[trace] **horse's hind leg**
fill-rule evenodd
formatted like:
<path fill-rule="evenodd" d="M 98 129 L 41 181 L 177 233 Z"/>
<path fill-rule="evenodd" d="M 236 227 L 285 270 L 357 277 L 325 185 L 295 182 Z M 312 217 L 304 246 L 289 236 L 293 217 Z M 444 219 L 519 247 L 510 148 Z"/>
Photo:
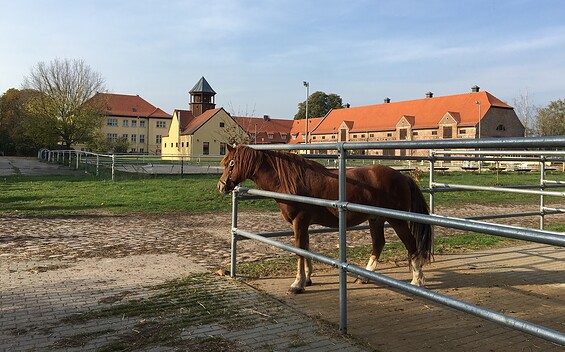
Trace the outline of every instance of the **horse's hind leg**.
<path fill-rule="evenodd" d="M 369 224 L 372 241 L 372 252 L 366 267 L 366 270 L 371 271 L 376 271 L 378 260 L 381 254 L 385 244 L 384 231 L 384 219 L 379 217 L 375 218 L 369 218 Z M 366 279 L 357 278 L 356 282 L 361 283 L 366 283 L 370 280 Z"/>
<path fill-rule="evenodd" d="M 421 259 L 417 257 L 412 257 L 410 260 L 410 266 L 412 270 L 413 280 L 412 278 L 411 284 L 422 287 L 425 285 L 425 279 L 424 274 L 422 270 L 423 265 Z"/>
<path fill-rule="evenodd" d="M 418 286 L 423 287 L 425 283 L 425 279 L 424 274 L 422 269 L 424 262 L 424 260 L 415 256 L 417 250 L 416 241 L 413 237 L 407 222 L 403 220 L 395 219 L 387 219 L 405 246 L 408 252 L 409 258 L 409 265 L 413 276 L 411 284 Z"/>

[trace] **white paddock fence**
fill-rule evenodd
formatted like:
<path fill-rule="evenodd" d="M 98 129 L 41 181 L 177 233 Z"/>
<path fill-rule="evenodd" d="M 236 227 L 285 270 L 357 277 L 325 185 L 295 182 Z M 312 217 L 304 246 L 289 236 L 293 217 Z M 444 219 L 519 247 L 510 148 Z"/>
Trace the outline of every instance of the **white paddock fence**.
<path fill-rule="evenodd" d="M 41 149 L 38 153 L 38 158 L 43 161 L 63 164 L 69 167 L 79 170 L 83 170 L 87 173 L 91 173 L 97 176 L 104 172 L 110 173 L 113 181 L 117 172 L 136 174 L 158 175 L 159 174 L 176 174 L 180 175 L 191 174 L 219 174 L 224 170 L 218 166 L 222 156 L 218 155 L 200 155 L 196 156 L 180 155 L 159 155 L 137 154 L 103 154 L 83 151 L 71 150 L 55 150 Z"/>
<path fill-rule="evenodd" d="M 340 186 L 338 199 L 331 200 L 284 194 L 243 187 L 237 187 L 233 193 L 232 214 L 232 237 L 231 276 L 236 277 L 236 265 L 237 241 L 248 239 L 256 240 L 329 265 L 339 269 L 339 326 L 342 333 L 347 332 L 347 291 L 346 274 L 350 273 L 432 301 L 541 338 L 565 346 L 565 333 L 557 331 L 488 309 L 452 298 L 427 289 L 411 285 L 375 272 L 367 271 L 348 262 L 346 256 L 347 225 L 345 221 L 347 211 L 360 212 L 487 234 L 535 242 L 554 246 L 565 247 L 565 234 L 562 233 L 481 222 L 486 216 L 479 219 L 466 219 L 433 215 L 434 199 L 442 192 L 473 191 L 509 192 L 540 195 L 540 208 L 527 214 L 504 214 L 508 217 L 531 215 L 540 216 L 540 227 L 544 225 L 544 217 L 549 214 L 565 212 L 563 208 L 548 208 L 545 203 L 546 196 L 565 200 L 565 192 L 553 190 L 565 186 L 565 180 L 549 179 L 546 174 L 548 170 L 547 165 L 562 165 L 565 161 L 565 136 L 558 137 L 463 140 L 408 141 L 361 143 L 320 143 L 296 146 L 284 145 L 251 146 L 258 149 L 264 149 L 320 151 L 325 150 L 328 154 L 309 155 L 319 159 L 333 158 L 337 159 Z M 351 158 L 375 159 L 373 155 L 347 155 L 352 152 L 372 149 L 430 149 L 430 155 L 426 157 L 393 157 L 399 159 L 429 163 L 430 180 L 429 187 L 432 215 L 425 215 L 357 204 L 346 202 L 345 181 L 346 159 Z M 267 197 L 335 208 L 339 211 L 339 258 L 335 259 L 291 246 L 273 239 L 274 237 L 292 235 L 292 232 L 276 232 L 254 233 L 238 228 L 238 202 L 259 197 Z M 449 161 L 462 161 L 464 166 L 471 163 L 502 162 L 525 163 L 529 165 L 539 164 L 540 182 L 536 185 L 509 187 L 481 187 L 474 185 L 467 185 L 440 183 L 434 181 L 437 173 L 443 171 L 443 164 Z M 316 229 L 309 233 L 334 232 L 337 229 Z M 385 159 L 390 157 L 378 156 L 376 158 Z"/>

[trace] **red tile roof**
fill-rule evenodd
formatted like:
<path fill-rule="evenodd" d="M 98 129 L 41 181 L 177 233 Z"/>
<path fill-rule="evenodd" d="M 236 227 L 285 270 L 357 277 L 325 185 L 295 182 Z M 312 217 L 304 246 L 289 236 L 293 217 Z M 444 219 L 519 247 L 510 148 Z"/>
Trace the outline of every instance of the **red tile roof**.
<path fill-rule="evenodd" d="M 192 120 L 194 118 L 192 112 L 189 110 L 180 110 L 178 109 L 174 111 L 174 114 L 176 114 L 177 118 L 180 118 L 180 123 L 179 121 L 180 127 L 180 131 L 184 131 Z"/>
<path fill-rule="evenodd" d="M 154 106 L 142 98 L 138 95 L 130 95 L 106 93 L 97 93 L 93 99 L 104 99 L 106 108 L 104 113 L 111 116 L 145 117 L 152 118 L 171 118 L 171 115 Z"/>
<path fill-rule="evenodd" d="M 293 124 L 291 130 L 291 136 L 289 144 L 293 144 L 304 143 L 303 135 L 306 131 L 306 119 L 301 119 L 299 120 L 293 120 Z M 322 122 L 323 118 L 310 118 L 308 121 L 308 129 L 310 133 L 317 128 L 318 125 Z M 336 130 L 339 125 L 336 126 Z"/>
<path fill-rule="evenodd" d="M 234 118 L 240 127 L 249 133 L 261 132 L 272 133 L 276 133 L 276 132 L 288 134 L 293 126 L 293 120 L 279 119 L 268 118 L 248 117 L 238 117 L 234 117 Z"/>
<path fill-rule="evenodd" d="M 258 118 L 260 117 L 234 117 L 235 120 L 241 128 L 247 132 L 251 136 L 255 136 L 253 143 L 260 144 L 287 143 L 290 138 L 290 131 L 293 125 L 293 120 L 279 119 L 275 119 L 268 117 Z"/>
<path fill-rule="evenodd" d="M 224 108 L 216 108 L 212 109 L 206 111 L 197 117 L 193 117 L 192 112 L 184 110 L 176 110 L 181 112 L 181 135 L 188 135 L 192 134 L 196 131 L 217 113 Z"/>
<path fill-rule="evenodd" d="M 481 102 L 481 119 L 491 107 L 510 109 L 513 108 L 487 92 L 474 92 L 463 94 L 438 97 L 357 107 L 332 110 L 315 129 L 309 129 L 315 134 L 326 134 L 333 133 L 345 120 L 351 132 L 357 132 L 393 130 L 400 119 L 404 116 L 409 122 L 413 123 L 413 128 L 435 128 L 444 115 L 449 112 L 463 126 L 474 126 L 478 121 L 479 108 L 477 102 Z"/>

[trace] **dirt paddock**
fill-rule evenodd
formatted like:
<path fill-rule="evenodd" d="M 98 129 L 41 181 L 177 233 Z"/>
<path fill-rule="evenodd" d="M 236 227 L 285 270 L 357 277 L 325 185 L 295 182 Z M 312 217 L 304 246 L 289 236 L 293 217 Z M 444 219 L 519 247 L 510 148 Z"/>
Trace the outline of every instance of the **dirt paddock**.
<path fill-rule="evenodd" d="M 41 306 L 61 297 L 75 297 L 76 301 L 65 302 L 62 307 L 65 315 L 98 304 L 108 297 L 120 300 L 120 292 L 136 292 L 136 288 L 197 272 L 212 271 L 228 266 L 230 251 L 230 214 L 200 214 L 173 213 L 162 215 L 98 215 L 49 218 L 6 216 L 0 217 L 0 261 L 1 301 L 0 336 L 3 340 L 27 341 L 42 330 L 32 321 L 49 321 L 49 311 L 24 310 L 27 298 Z M 426 269 L 429 289 L 565 332 L 565 249 L 535 244 L 528 244 L 523 246 L 451 256 L 436 256 L 436 262 Z M 429 351 L 556 351 L 562 348 L 545 341 L 402 294 L 376 284 L 360 285 L 349 284 L 349 332 L 369 342 L 372 348 L 384 351 L 424 350 Z M 298 310 L 334 323 L 338 322 L 337 276 L 334 271 L 325 269 L 316 274 L 313 285 L 302 295 L 288 297 L 285 293 L 293 278 L 278 278 L 250 281 L 251 285 Z M 245 212 L 239 222 L 241 228 L 257 232 L 289 229 L 277 213 Z M 250 261 L 288 254 L 259 243 L 243 240 L 238 248 L 238 261 Z M 405 265 L 383 264 L 378 268 L 380 272 L 408 282 L 411 274 Z M 315 235 L 311 241 L 311 248 L 317 252 L 336 247 L 337 235 Z M 509 211 L 508 207 L 477 206 L 472 208 L 448 210 L 462 216 Z M 369 234 L 358 232 L 349 234 L 348 245 L 369 244 Z M 521 218 L 503 221 L 514 225 L 535 226 L 536 218 Z M 447 231 L 439 229 L 438 235 L 450 235 Z M 27 317 L 18 316 L 18 311 L 26 311 Z M 554 220 L 564 222 L 563 215 Z M 34 287 L 42 287 L 42 291 L 34 291 Z"/>

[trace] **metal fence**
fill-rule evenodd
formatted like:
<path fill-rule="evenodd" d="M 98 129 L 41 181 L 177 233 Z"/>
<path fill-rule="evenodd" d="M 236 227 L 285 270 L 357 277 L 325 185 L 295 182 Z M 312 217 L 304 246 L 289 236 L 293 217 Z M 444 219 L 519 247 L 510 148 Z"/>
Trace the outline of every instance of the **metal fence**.
<path fill-rule="evenodd" d="M 504 159 L 519 161 L 526 157 L 530 161 L 532 154 L 540 163 L 541 179 L 536 191 L 520 187 L 489 187 L 488 191 L 534 193 L 541 197 L 540 210 L 530 215 L 543 215 L 553 212 L 564 212 L 565 210 L 545 207 L 543 196 L 552 196 L 565 198 L 565 192 L 546 191 L 547 187 L 565 187 L 564 181 L 551 181 L 546 179 L 544 165 L 549 160 L 556 163 L 565 162 L 565 137 L 560 137 L 463 140 L 409 141 L 360 143 L 325 143 L 295 146 L 285 145 L 252 146 L 257 149 L 337 151 L 336 155 L 339 172 L 339 199 L 331 200 L 284 194 L 237 186 L 233 194 L 232 213 L 232 231 L 231 276 L 236 277 L 237 241 L 245 239 L 257 240 L 296 254 L 333 266 L 339 270 L 339 322 L 340 332 L 347 333 L 347 291 L 346 274 L 351 273 L 397 289 L 432 301 L 565 346 L 565 333 L 553 330 L 482 307 L 465 302 L 373 272 L 361 268 L 347 262 L 346 253 L 346 242 L 347 226 L 345 220 L 347 211 L 360 212 L 487 234 L 565 247 L 565 235 L 561 233 L 488 223 L 470 219 L 463 219 L 443 216 L 418 214 L 350 203 L 346 202 L 345 181 L 346 160 L 350 151 L 376 149 L 431 149 L 429 157 L 401 157 L 406 160 L 428 161 L 430 170 L 430 191 L 433 210 L 434 195 L 439 192 L 480 189 L 471 185 L 459 185 L 434 182 L 434 178 L 437 171 L 436 162 L 454 160 L 484 162 L 495 157 L 498 162 Z M 260 196 L 335 208 L 339 215 L 339 258 L 335 259 L 288 245 L 271 238 L 278 236 L 289 235 L 293 232 L 254 233 L 238 228 L 238 203 L 243 200 Z M 335 231 L 335 229 L 310 230 L 310 233 Z M 512 151 L 504 155 L 498 155 L 500 150 Z M 329 158 L 330 155 L 317 155 L 316 158 Z M 375 157 L 366 155 L 362 157 L 368 159 Z M 460 154 L 453 149 L 461 150 Z"/>
<path fill-rule="evenodd" d="M 218 165 L 222 157 L 219 155 L 199 155 L 195 156 L 183 155 L 159 155 L 137 154 L 103 154 L 84 151 L 70 150 L 53 150 L 43 149 L 38 152 L 38 159 L 61 164 L 99 176 L 108 173 L 113 181 L 118 171 L 124 174 L 145 174 L 149 175 L 164 174 L 176 174 L 180 175 L 191 174 L 218 174 L 223 171 Z"/>

